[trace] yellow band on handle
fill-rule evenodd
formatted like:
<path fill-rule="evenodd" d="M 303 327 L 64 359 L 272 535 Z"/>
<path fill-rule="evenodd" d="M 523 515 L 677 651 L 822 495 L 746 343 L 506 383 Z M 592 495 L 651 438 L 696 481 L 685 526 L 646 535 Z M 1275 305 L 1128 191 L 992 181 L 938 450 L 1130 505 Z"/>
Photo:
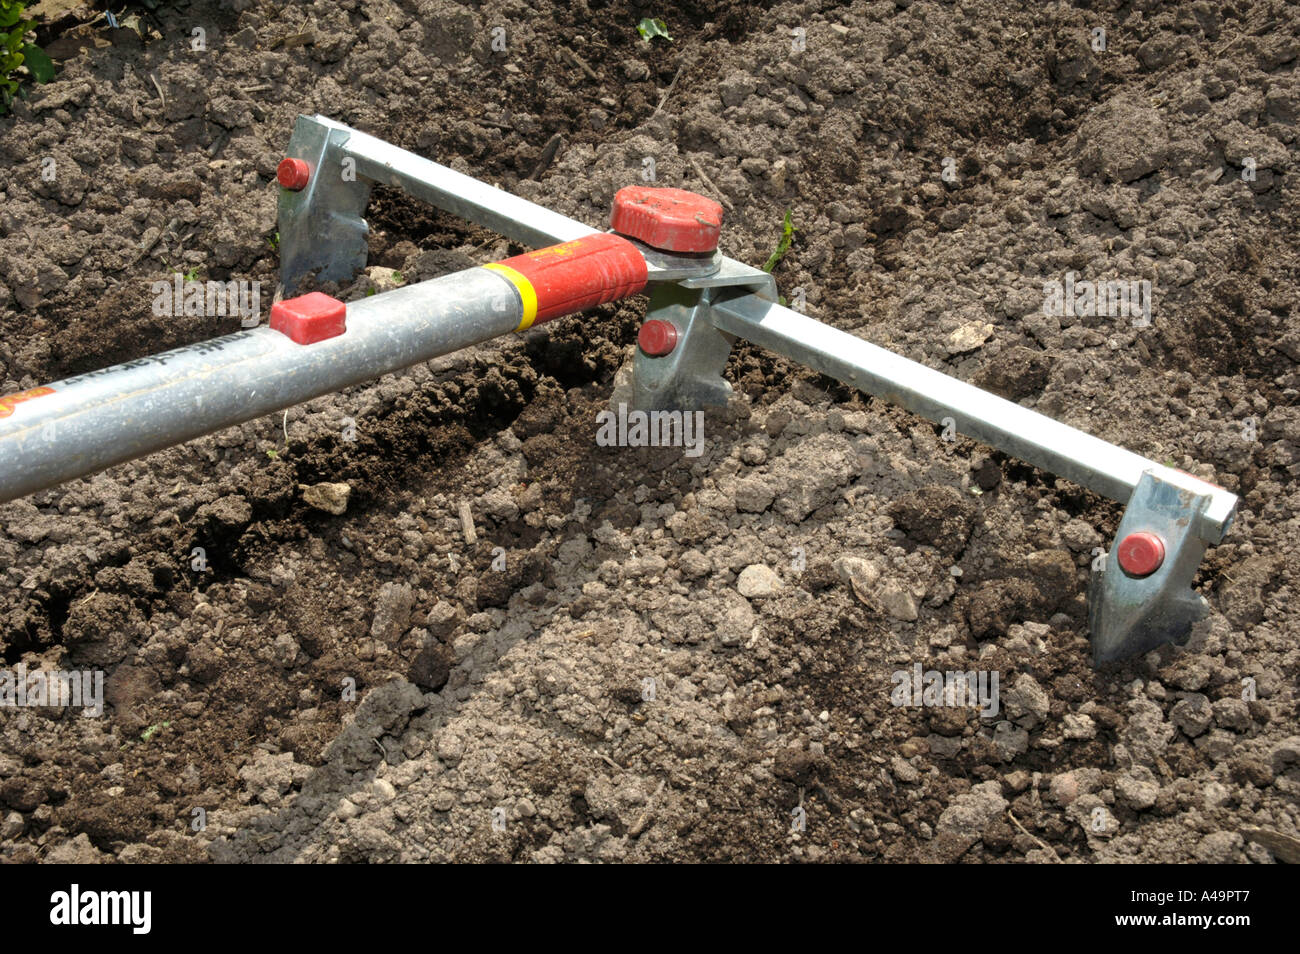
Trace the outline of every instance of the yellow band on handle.
<path fill-rule="evenodd" d="M 500 275 L 510 282 L 518 291 L 522 305 L 522 320 L 515 330 L 520 331 L 528 329 L 533 323 L 537 315 L 538 303 L 536 292 L 530 281 L 518 271 L 506 265 L 499 263 L 491 263 L 481 266 Z"/>

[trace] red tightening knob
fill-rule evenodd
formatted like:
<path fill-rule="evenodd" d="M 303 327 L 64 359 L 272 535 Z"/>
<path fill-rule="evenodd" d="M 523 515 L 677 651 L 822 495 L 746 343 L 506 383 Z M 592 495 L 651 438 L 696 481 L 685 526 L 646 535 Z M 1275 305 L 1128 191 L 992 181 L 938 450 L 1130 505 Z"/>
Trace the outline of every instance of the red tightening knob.
<path fill-rule="evenodd" d="M 659 319 L 653 319 L 644 323 L 638 331 L 638 345 L 643 353 L 651 357 L 660 357 L 671 353 L 677 344 L 678 334 L 676 327 L 668 321 Z"/>
<path fill-rule="evenodd" d="M 292 158 L 284 158 L 277 167 L 277 180 L 282 187 L 292 191 L 299 191 L 306 187 L 310 179 L 311 170 L 309 165 L 305 160 Z"/>
<path fill-rule="evenodd" d="M 1140 577 L 1147 576 L 1159 569 L 1165 559 L 1165 547 L 1162 539 L 1154 533 L 1146 531 L 1138 531 L 1130 534 L 1123 539 L 1117 548 L 1117 557 L 1122 569 L 1130 575 Z"/>
<path fill-rule="evenodd" d="M 707 197 L 679 189 L 630 186 L 619 190 L 615 195 L 611 215 L 611 226 L 614 231 L 640 241 L 656 249 L 685 253 L 711 252 L 717 249 L 723 215 L 722 206 Z"/>

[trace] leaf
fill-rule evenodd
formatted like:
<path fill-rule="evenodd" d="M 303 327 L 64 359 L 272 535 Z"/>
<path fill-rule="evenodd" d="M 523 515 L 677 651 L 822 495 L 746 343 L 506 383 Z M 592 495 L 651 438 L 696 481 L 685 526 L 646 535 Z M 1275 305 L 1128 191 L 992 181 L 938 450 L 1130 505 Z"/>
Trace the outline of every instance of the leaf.
<path fill-rule="evenodd" d="M 656 36 L 660 36 L 671 43 L 672 38 L 669 34 L 665 22 L 660 18 L 643 18 L 638 25 L 637 29 L 643 40 L 648 43 Z"/>
<path fill-rule="evenodd" d="M 129 29 L 136 33 L 142 39 L 144 39 L 144 27 L 140 17 L 134 13 L 130 15 L 120 18 L 118 22 L 120 28 Z"/>
<path fill-rule="evenodd" d="M 25 58 L 25 64 L 37 83 L 46 83 L 53 79 L 55 74 L 54 63 L 46 53 L 34 45 L 28 44 L 21 48 Z"/>
<path fill-rule="evenodd" d="M 793 224 L 790 211 L 787 210 L 784 218 L 782 236 L 776 248 L 763 267 L 763 271 L 771 272 L 781 260 L 792 245 L 794 234 L 797 230 Z"/>

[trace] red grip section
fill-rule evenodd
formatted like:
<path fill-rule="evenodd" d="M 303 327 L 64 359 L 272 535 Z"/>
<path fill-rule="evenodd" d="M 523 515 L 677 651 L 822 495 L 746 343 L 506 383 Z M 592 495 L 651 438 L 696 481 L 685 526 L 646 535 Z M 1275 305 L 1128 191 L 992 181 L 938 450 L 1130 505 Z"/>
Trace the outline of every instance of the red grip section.
<path fill-rule="evenodd" d="M 537 300 L 536 324 L 639 293 L 647 283 L 647 266 L 643 256 L 632 243 L 616 235 L 601 233 L 509 258 L 499 263 L 518 272 L 533 286 Z"/>

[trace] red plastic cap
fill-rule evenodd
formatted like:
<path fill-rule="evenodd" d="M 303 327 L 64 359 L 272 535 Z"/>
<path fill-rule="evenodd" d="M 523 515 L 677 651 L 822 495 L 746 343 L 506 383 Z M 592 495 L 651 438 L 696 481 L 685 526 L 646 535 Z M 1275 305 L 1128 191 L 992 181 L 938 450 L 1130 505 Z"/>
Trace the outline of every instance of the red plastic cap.
<path fill-rule="evenodd" d="M 654 248 L 674 252 L 711 252 L 717 249 L 723 216 L 722 206 L 706 197 L 680 189 L 631 186 L 619 190 L 615 195 L 611 215 L 611 226 L 614 231 L 638 240 Z"/>
<path fill-rule="evenodd" d="M 311 344 L 343 334 L 345 330 L 346 316 L 346 304 L 320 292 L 312 292 L 305 295 L 275 303 L 270 311 L 270 327 L 301 345 Z"/>
<path fill-rule="evenodd" d="M 668 321 L 659 319 L 653 319 L 644 323 L 638 331 L 638 344 L 642 352 L 651 357 L 665 356 L 673 351 L 678 339 L 678 333 L 676 327 Z"/>
<path fill-rule="evenodd" d="M 277 167 L 277 180 L 281 186 L 292 191 L 300 191 L 309 183 L 311 173 L 310 166 L 305 160 L 292 158 L 284 158 Z"/>
<path fill-rule="evenodd" d="M 1133 576 L 1147 576 L 1159 569 L 1165 557 L 1165 547 L 1161 538 L 1154 533 L 1146 531 L 1130 533 L 1117 547 L 1117 557 L 1122 570 Z"/>

